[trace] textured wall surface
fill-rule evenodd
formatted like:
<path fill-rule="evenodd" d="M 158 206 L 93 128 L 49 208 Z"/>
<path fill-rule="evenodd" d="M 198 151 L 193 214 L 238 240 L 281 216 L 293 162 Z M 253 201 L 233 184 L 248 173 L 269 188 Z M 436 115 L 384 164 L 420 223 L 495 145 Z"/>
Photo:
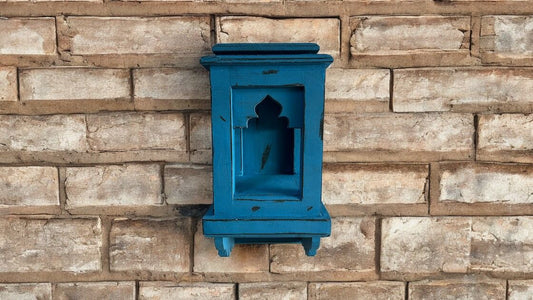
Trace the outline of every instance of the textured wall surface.
<path fill-rule="evenodd" d="M 0 0 L 0 299 L 495 299 L 532 300 L 533 292 L 533 2 L 516 0 L 379 0 L 122 0 Z M 218 258 L 212 239 L 203 238 L 200 218 L 212 200 L 210 109 L 209 77 L 198 61 L 217 42 L 315 42 L 336 60 L 327 72 L 324 136 L 323 198 L 332 216 L 332 236 L 323 240 L 316 257 L 306 257 L 300 245 L 237 245 L 230 258 Z"/>

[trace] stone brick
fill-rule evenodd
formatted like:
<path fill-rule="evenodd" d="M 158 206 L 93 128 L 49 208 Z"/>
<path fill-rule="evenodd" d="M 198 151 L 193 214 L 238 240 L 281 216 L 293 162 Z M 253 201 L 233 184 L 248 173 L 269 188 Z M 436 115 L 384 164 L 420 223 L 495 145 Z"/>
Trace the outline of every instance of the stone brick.
<path fill-rule="evenodd" d="M 213 239 L 204 237 L 201 223 L 199 221 L 194 239 L 194 272 L 231 274 L 240 273 L 246 274 L 255 273 L 265 273 L 269 271 L 269 254 L 267 245 L 236 245 L 232 252 L 230 257 L 219 257 Z"/>
<path fill-rule="evenodd" d="M 16 68 L 12 67 L 0 67 L 0 101 L 17 101 L 18 96 L 17 95 L 17 72 Z"/>
<path fill-rule="evenodd" d="M 100 220 L 96 218 L 80 219 L 64 219 L 24 218 L 8 217 L 0 219 L 0 230 L 2 234 L 0 241 L 0 258 L 2 262 L 0 266 L 0 272 L 45 272 L 60 271 L 81 273 L 101 270 L 101 262 L 102 231 Z"/>
<path fill-rule="evenodd" d="M 289 245 L 277 244 L 271 245 L 271 272 L 278 273 L 294 273 L 298 274 L 299 278 L 304 278 L 305 272 L 325 272 L 325 279 L 338 279 L 346 280 L 374 273 L 375 267 L 375 224 L 374 219 L 366 218 L 337 217 L 332 219 L 332 231 L 330 237 L 321 239 L 321 244 L 316 256 L 312 257 L 305 256 L 302 245 Z"/>
<path fill-rule="evenodd" d="M 422 275 L 442 272 L 451 273 L 465 273 L 469 265 L 470 245 L 470 234 L 471 218 L 440 218 L 413 217 L 409 218 L 385 218 L 382 223 L 381 256 L 381 272 L 391 272 L 403 274 L 411 274 Z"/>
<path fill-rule="evenodd" d="M 533 162 L 533 114 L 526 115 L 516 114 L 504 114 L 500 115 L 479 115 L 478 138 L 478 150 L 477 154 L 479 160 L 509 161 L 531 163 Z"/>
<path fill-rule="evenodd" d="M 86 130 L 85 120 L 83 115 L 63 115 L 39 116 L 0 115 L 0 151 L 66 151 L 83 152 L 87 151 Z"/>
<path fill-rule="evenodd" d="M 5 300 L 19 300 L 23 299 L 52 300 L 51 289 L 51 283 L 14 283 L 12 284 L 0 284 L 0 299 Z"/>
<path fill-rule="evenodd" d="M 323 172 L 323 181 L 322 179 L 323 190 L 322 197 L 325 204 L 395 204 L 393 203 L 406 204 L 425 203 L 425 188 L 429 170 L 427 165 L 370 165 L 348 164 L 325 164 Z"/>
<path fill-rule="evenodd" d="M 190 115 L 190 141 L 191 161 L 201 163 L 211 163 L 211 149 L 212 145 L 211 128 L 211 115 L 202 113 L 194 113 Z"/>
<path fill-rule="evenodd" d="M 166 300 L 181 299 L 188 299 L 209 300 L 214 299 L 227 300 L 231 300 L 235 299 L 235 285 L 227 283 L 195 283 L 187 284 L 183 283 L 161 282 L 140 282 L 139 293 L 139 300 L 152 299 Z"/>
<path fill-rule="evenodd" d="M 498 16 L 483 16 L 481 20 L 480 52 L 484 61 L 489 62 L 501 62 L 513 64 L 520 64 L 526 62 L 533 63 L 533 41 L 529 38 L 532 32 L 533 20 L 533 16 L 520 16 L 500 15 Z"/>
<path fill-rule="evenodd" d="M 158 205 L 162 204 L 162 184 L 159 165 L 143 165 L 129 164 L 131 165 L 116 166 L 78 167 L 66 168 L 66 175 L 65 185 L 66 195 L 66 209 L 85 207 L 100 206 L 143 206 Z"/>
<path fill-rule="evenodd" d="M 309 283 L 309 300 L 346 299 L 354 299 L 355 296 L 358 299 L 377 299 L 400 300 L 405 299 L 405 283 L 401 282 L 383 281 L 377 281 L 373 282 L 356 282 L 334 283 Z"/>
<path fill-rule="evenodd" d="M 276 299 L 293 300 L 307 299 L 307 282 L 260 282 L 258 283 L 241 283 L 238 288 L 239 294 L 239 299 L 244 300 Z"/>
<path fill-rule="evenodd" d="M 533 297 L 533 280 L 512 280 L 508 282 L 509 286 L 508 297 L 507 299 L 511 300 L 515 300 L 532 299 Z"/>
<path fill-rule="evenodd" d="M 311 42 L 319 44 L 321 49 L 321 53 L 326 53 L 335 57 L 339 57 L 340 47 L 340 23 L 338 19 L 330 18 L 321 18 L 273 19 L 258 17 L 249 17 L 234 16 L 230 17 L 220 17 L 217 21 L 217 36 L 218 42 L 223 43 L 250 42 Z"/>
<path fill-rule="evenodd" d="M 47 18 L 8 18 L 0 19 L 0 55 L 52 55 L 56 54 L 56 44 L 55 19 L 51 17 Z"/>
<path fill-rule="evenodd" d="M 533 196 L 531 193 L 533 185 L 533 166 L 527 165 L 509 165 L 487 164 L 442 164 L 440 174 L 440 194 L 439 201 L 444 202 L 477 203 L 527 204 L 533 204 Z"/>
<path fill-rule="evenodd" d="M 533 270 L 533 236 L 530 229 L 533 228 L 533 217 L 487 217 L 485 218 L 474 218 L 472 223 L 470 265 L 470 269 L 474 271 L 486 271 L 516 273 L 531 273 Z"/>
<path fill-rule="evenodd" d="M 166 165 L 164 170 L 166 202 L 169 204 L 189 205 L 202 204 L 212 204 L 212 167 L 199 165 Z"/>
<path fill-rule="evenodd" d="M 22 101 L 37 100 L 90 100 L 95 99 L 102 100 L 121 99 L 126 100 L 130 99 L 129 70 L 109 69 L 67 68 L 55 68 L 53 69 L 40 69 L 22 70 L 20 73 L 20 96 Z"/>
<path fill-rule="evenodd" d="M 110 269 L 113 271 L 138 271 L 159 272 L 188 272 L 190 264 L 189 257 L 189 251 L 191 238 L 190 233 L 190 221 L 187 219 L 163 220 L 128 220 L 118 219 L 113 221 L 110 234 Z"/>
<path fill-rule="evenodd" d="M 393 110 L 399 112 L 446 111 L 472 112 L 481 111 L 503 111 L 516 112 L 533 111 L 533 104 L 530 100 L 529 90 L 533 90 L 533 74 L 531 69 L 478 68 L 442 68 L 434 69 L 424 68 L 422 69 L 406 69 L 394 71 L 394 99 Z"/>
<path fill-rule="evenodd" d="M 85 299 L 89 300 L 94 299 L 135 300 L 135 282 L 78 282 L 76 283 L 60 283 L 55 285 L 54 292 L 54 299 L 76 299 L 81 300 Z"/>
<path fill-rule="evenodd" d="M 67 17 L 65 22 L 68 29 L 63 33 L 68 40 L 62 42 L 64 50 L 69 50 L 72 55 L 126 54 L 179 54 L 196 56 L 209 51 L 210 43 L 210 22 L 209 17 L 189 17 L 155 17 L 151 18 L 133 17 Z M 107 28 L 103 32 L 102 28 Z"/>
<path fill-rule="evenodd" d="M 210 100 L 210 89 L 208 71 L 201 69 L 183 69 L 163 68 L 161 69 L 136 69 L 133 73 L 135 90 L 134 94 L 136 99 L 153 99 L 176 100 L 191 99 Z"/>
<path fill-rule="evenodd" d="M 11 212 L 19 207 L 36 207 L 41 209 L 52 208 L 59 209 L 58 170 L 54 167 L 28 167 L 0 167 L 0 210 L 5 207 Z"/>
<path fill-rule="evenodd" d="M 500 299 L 505 299 L 506 288 L 506 284 L 505 280 L 490 280 L 490 281 L 465 278 L 461 280 L 455 280 L 451 279 L 447 280 L 428 280 L 409 283 L 409 299 L 417 300 L 420 299 L 477 299 L 481 300 Z"/>
<path fill-rule="evenodd" d="M 382 112 L 389 111 L 389 92 L 390 74 L 389 70 L 381 69 L 328 69 L 326 77 L 326 89 L 325 93 L 326 101 L 326 112 L 351 112 L 355 111 L 368 112 Z"/>
<path fill-rule="evenodd" d="M 351 50 L 352 55 L 365 54 L 408 54 L 413 51 L 459 51 L 461 50 L 468 51 L 469 47 L 468 43 L 469 39 L 470 21 L 468 17 L 432 16 L 398 17 L 383 17 L 371 16 L 369 17 L 362 17 L 352 18 L 353 30 L 350 42 Z"/>
<path fill-rule="evenodd" d="M 324 133 L 324 150 L 338 153 L 325 154 L 325 161 L 389 161 L 406 160 L 419 161 L 437 159 L 441 160 L 450 159 L 466 159 L 473 156 L 474 121 L 472 115 L 464 114 L 440 114 L 436 113 L 418 114 L 397 114 L 383 113 L 381 114 L 338 114 L 325 116 Z"/>
<path fill-rule="evenodd" d="M 184 119 L 182 114 L 134 113 L 106 113 L 108 114 L 90 115 L 87 116 L 88 130 L 88 139 L 91 150 L 100 151 L 119 151 L 142 150 L 186 150 L 185 131 Z"/>

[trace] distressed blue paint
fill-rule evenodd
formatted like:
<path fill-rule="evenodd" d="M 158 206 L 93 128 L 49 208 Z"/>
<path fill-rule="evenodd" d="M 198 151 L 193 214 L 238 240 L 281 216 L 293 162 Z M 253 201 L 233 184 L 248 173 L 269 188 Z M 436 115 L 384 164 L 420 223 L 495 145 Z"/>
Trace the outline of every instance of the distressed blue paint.
<path fill-rule="evenodd" d="M 215 244 L 220 256 L 229 256 L 234 244 L 265 243 L 301 243 L 307 255 L 315 255 L 322 237 L 329 236 L 331 226 L 330 217 L 321 200 L 322 148 L 322 130 L 324 103 L 325 70 L 333 60 L 331 56 L 317 53 L 319 49 L 318 45 L 309 43 L 277 44 L 254 43 L 250 44 L 217 44 L 212 48 L 215 55 L 203 57 L 200 63 L 210 71 L 212 102 L 213 174 L 214 203 L 203 218 L 204 236 L 215 238 Z"/>

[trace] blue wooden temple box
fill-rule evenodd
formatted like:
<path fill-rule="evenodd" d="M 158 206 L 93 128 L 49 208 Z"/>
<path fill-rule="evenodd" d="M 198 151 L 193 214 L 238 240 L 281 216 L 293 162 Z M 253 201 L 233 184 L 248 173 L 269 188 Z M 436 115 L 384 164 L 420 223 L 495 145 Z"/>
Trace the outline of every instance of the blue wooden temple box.
<path fill-rule="evenodd" d="M 301 243 L 307 255 L 315 255 L 322 237 L 330 236 L 331 224 L 329 215 L 321 201 L 322 141 L 325 82 L 325 69 L 334 61 L 330 55 L 318 54 L 319 46 L 311 43 L 249 43 L 245 44 L 218 44 L 213 47 L 214 55 L 202 57 L 201 64 L 210 71 L 212 102 L 213 186 L 214 199 L 213 204 L 203 218 L 203 231 L 205 236 L 213 238 L 220 256 L 229 256 L 234 244 L 293 243 Z"/>

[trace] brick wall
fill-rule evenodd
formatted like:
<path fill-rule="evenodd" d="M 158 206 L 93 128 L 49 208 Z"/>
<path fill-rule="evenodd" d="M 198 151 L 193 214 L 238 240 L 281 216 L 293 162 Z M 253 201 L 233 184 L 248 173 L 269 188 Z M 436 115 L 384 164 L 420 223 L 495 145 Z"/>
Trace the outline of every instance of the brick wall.
<path fill-rule="evenodd" d="M 0 299 L 189 299 L 382 299 L 533 299 L 533 39 L 533 2 L 521 1 L 420 0 L 372 1 L 220 0 L 206 1 L 86 1 L 0 0 Z M 315 42 L 336 60 L 327 73 L 323 199 L 332 215 L 332 236 L 324 239 L 316 257 L 306 258 L 300 245 L 236 246 L 230 258 L 218 258 L 212 241 L 203 237 L 199 220 L 211 200 L 209 92 L 208 73 L 197 62 L 217 42 Z"/>

